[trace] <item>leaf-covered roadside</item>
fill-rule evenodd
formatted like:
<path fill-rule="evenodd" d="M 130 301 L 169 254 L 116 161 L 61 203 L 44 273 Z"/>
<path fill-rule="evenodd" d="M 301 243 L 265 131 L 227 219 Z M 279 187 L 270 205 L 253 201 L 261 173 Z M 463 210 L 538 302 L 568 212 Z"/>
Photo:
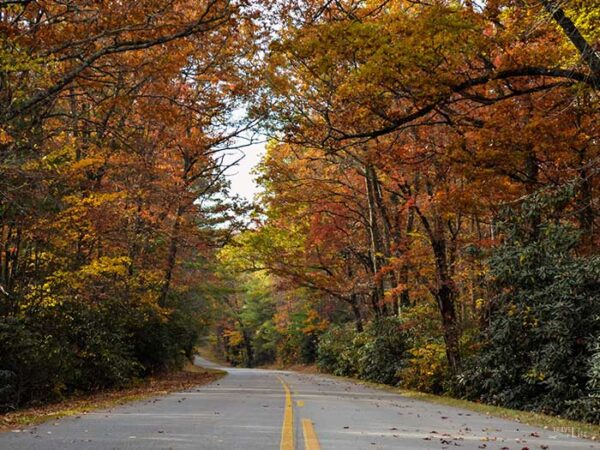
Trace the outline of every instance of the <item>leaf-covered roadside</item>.
<path fill-rule="evenodd" d="M 404 389 L 369 381 L 331 375 L 324 375 L 340 379 L 349 380 L 377 389 L 399 394 L 405 397 L 426 402 L 454 407 L 522 423 L 532 426 L 543 428 L 592 440 L 600 440 L 600 425 L 579 421 L 570 420 L 559 417 L 537 413 L 506 408 L 457 398 L 443 395 L 437 395 L 429 393 Z"/>
<path fill-rule="evenodd" d="M 174 392 L 184 391 L 201 385 L 210 383 L 222 377 L 226 372 L 201 368 L 188 364 L 184 370 L 172 372 L 139 380 L 129 387 L 117 390 L 109 390 L 93 394 L 82 394 L 69 398 L 58 403 L 48 404 L 38 407 L 25 408 L 15 412 L 11 412 L 0 415 L 0 432 L 20 430 L 24 432 L 32 427 L 41 423 L 69 416 L 79 416 L 98 409 L 106 409 L 133 401 L 138 401 L 151 397 L 164 395 Z"/>

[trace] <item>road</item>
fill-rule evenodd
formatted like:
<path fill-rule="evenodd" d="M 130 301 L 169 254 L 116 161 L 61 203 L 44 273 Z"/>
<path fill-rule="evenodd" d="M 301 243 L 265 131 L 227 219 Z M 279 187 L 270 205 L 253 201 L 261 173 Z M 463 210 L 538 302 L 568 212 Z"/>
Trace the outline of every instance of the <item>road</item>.
<path fill-rule="evenodd" d="M 580 439 L 550 430 L 539 429 L 455 408 L 447 407 L 406 398 L 399 395 L 321 376 L 280 371 L 249 369 L 227 369 L 229 374 L 216 382 L 188 391 L 150 399 L 107 410 L 64 419 L 19 432 L 0 434 L 0 449 L 20 450 L 191 449 L 289 450 L 346 449 L 499 449 L 522 450 L 545 449 L 556 450 L 600 448 L 594 441 Z M 216 367 L 211 363 L 198 357 L 197 363 L 204 366 Z"/>

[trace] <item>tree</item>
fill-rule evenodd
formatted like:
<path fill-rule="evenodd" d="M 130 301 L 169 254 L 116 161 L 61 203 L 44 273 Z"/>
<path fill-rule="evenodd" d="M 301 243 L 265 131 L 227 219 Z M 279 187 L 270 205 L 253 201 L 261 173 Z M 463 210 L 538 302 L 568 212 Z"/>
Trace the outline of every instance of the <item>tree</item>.
<path fill-rule="evenodd" d="M 207 298 L 200 285 L 210 282 L 211 259 L 243 221 L 234 218 L 243 208 L 238 199 L 229 198 L 222 151 L 240 144 L 235 140 L 256 121 L 232 117 L 245 104 L 256 87 L 254 72 L 261 37 L 254 22 L 256 11 L 240 2 L 219 1 L 193 2 L 180 0 L 167 4 L 153 1 L 81 4 L 73 2 L 20 2 L 0 5 L 4 63 L 0 69 L 3 96 L 0 100 L 2 203 L 0 207 L 0 322 L 2 326 L 2 355 L 21 351 L 24 357 L 8 356 L 0 361 L 10 386 L 3 390 L 2 407 L 10 408 L 37 401 L 51 400 L 77 390 L 91 390 L 124 385 L 137 376 L 176 367 L 191 355 L 198 336 L 206 325 Z M 20 337 L 18 343 L 6 338 L 13 331 Z"/>

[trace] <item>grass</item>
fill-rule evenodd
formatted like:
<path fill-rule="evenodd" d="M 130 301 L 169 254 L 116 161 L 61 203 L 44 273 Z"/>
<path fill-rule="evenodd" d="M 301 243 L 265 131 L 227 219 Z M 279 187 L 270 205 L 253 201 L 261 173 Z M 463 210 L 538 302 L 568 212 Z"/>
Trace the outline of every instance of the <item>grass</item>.
<path fill-rule="evenodd" d="M 514 421 L 525 424 L 552 430 L 557 432 L 569 434 L 582 438 L 594 440 L 600 439 L 600 425 L 576 421 L 538 413 L 516 410 L 444 396 L 403 389 L 387 385 L 350 378 L 324 374 L 325 376 L 348 381 L 393 393 L 399 394 L 405 397 L 437 404 L 464 409 L 483 414 Z"/>
<path fill-rule="evenodd" d="M 98 409 L 107 409 L 131 402 L 192 388 L 192 387 L 213 382 L 226 374 L 220 370 L 201 368 L 188 363 L 183 370 L 141 380 L 133 386 L 124 389 L 104 391 L 92 394 L 71 397 L 59 402 L 36 407 L 31 407 L 0 415 L 0 432 L 28 428 L 46 422 L 69 416 L 79 416 Z"/>

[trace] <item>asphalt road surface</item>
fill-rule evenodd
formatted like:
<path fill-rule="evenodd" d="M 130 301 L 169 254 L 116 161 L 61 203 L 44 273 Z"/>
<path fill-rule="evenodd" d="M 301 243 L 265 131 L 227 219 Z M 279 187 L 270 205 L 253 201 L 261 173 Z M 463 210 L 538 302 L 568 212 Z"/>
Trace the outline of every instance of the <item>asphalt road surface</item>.
<path fill-rule="evenodd" d="M 460 449 L 533 450 L 600 449 L 596 443 L 553 430 L 540 429 L 463 410 L 405 398 L 399 395 L 325 377 L 281 371 L 242 369 L 227 369 L 230 374 L 216 382 L 188 391 L 138 402 L 112 409 L 64 419 L 25 430 L 0 434 L 0 449 L 20 450 L 191 449 L 289 450 L 346 449 Z M 216 367 L 209 362 L 198 358 L 197 363 L 204 366 Z"/>

